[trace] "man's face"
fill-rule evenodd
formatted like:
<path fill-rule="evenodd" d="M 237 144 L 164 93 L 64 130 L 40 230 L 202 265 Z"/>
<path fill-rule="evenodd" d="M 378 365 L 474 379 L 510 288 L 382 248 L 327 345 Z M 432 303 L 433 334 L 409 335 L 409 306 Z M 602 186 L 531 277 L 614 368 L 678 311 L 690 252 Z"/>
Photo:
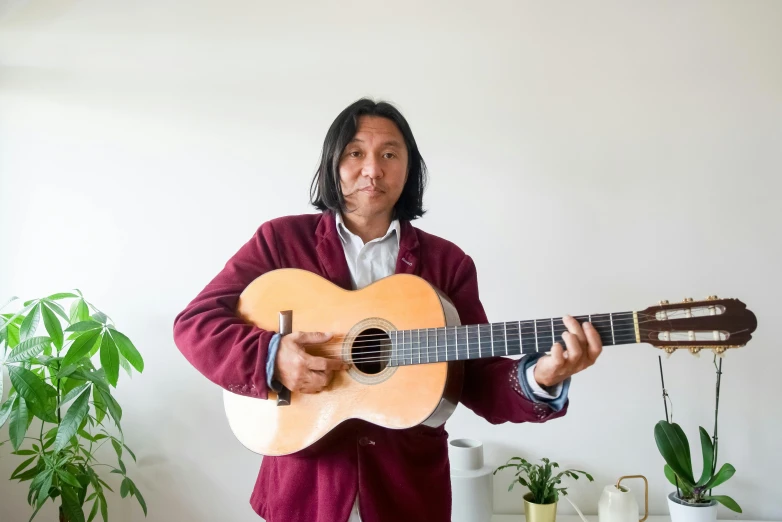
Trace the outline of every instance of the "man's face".
<path fill-rule="evenodd" d="M 373 116 L 360 116 L 357 131 L 352 141 L 346 146 L 339 163 L 339 171 L 342 191 L 349 211 L 354 211 L 353 215 L 364 217 L 390 216 L 394 206 L 401 195 L 407 177 L 408 153 L 403 136 L 394 122 L 385 118 Z"/>

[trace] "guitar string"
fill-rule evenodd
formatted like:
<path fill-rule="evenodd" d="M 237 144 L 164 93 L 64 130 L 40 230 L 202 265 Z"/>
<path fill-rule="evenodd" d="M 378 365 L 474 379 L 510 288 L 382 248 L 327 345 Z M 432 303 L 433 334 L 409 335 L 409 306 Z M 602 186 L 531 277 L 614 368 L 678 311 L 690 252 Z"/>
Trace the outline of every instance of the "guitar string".
<path fill-rule="evenodd" d="M 430 352 L 419 349 L 416 353 L 412 351 L 412 345 L 408 352 L 404 345 L 400 348 L 398 344 L 396 350 L 392 348 L 375 352 L 362 352 L 362 357 L 355 357 L 351 359 L 354 362 L 377 362 L 386 361 L 395 353 L 397 361 L 401 361 L 421 359 Z M 461 356 L 465 355 L 469 358 L 470 353 L 475 351 L 480 344 L 475 344 L 470 343 L 465 347 L 455 347 L 453 351 L 459 360 Z M 630 334 L 622 338 L 621 335 L 618 344 L 616 340 L 610 345 L 627 344 L 632 344 L 637 342 L 634 334 Z M 326 352 L 314 352 L 312 355 L 331 359 L 341 360 L 343 359 L 340 355 L 333 356 Z M 699 342 L 697 341 L 682 340 L 673 342 L 679 342 L 686 343 L 685 346 Z M 519 353 L 507 354 L 499 353 L 492 356 L 515 355 L 524 355 L 523 351 Z M 730 333 L 735 335 L 749 330 L 745 329 Z M 375 348 L 382 347 L 382 345 L 371 345 L 363 348 Z M 454 360 L 449 358 L 450 351 L 446 350 L 446 360 Z M 378 354 L 383 352 L 386 356 L 377 356 L 371 354 Z M 713 342 L 713 340 L 700 341 L 706 343 Z M 642 341 L 642 343 L 654 344 L 647 341 Z M 563 342 L 563 349 L 567 350 L 566 346 Z M 718 347 L 721 345 L 717 344 L 713 347 Z M 713 345 L 705 345 L 707 348 Z M 446 362 L 437 360 L 435 362 Z M 446 348 L 445 346 L 436 348 Z M 511 339 L 514 341 L 519 339 Z"/>
<path fill-rule="evenodd" d="M 485 332 L 487 328 L 498 327 L 502 326 L 508 330 L 514 328 L 522 333 L 535 332 L 537 325 L 530 325 L 534 320 L 521 321 L 522 327 L 518 327 L 519 321 L 503 323 L 488 323 L 477 325 L 460 325 L 441 327 L 401 330 L 392 330 L 392 332 L 407 332 L 420 332 L 422 330 L 439 330 L 452 328 L 459 329 L 467 335 L 470 333 L 464 330 L 466 327 L 477 328 L 483 327 Z M 357 336 L 355 340 L 362 341 L 372 339 L 386 339 L 390 337 L 387 332 L 375 334 L 365 334 Z M 660 320 L 653 318 L 638 321 L 639 326 L 654 322 L 655 323 L 663 323 L 676 319 L 669 317 L 669 320 Z M 611 323 L 611 319 L 603 321 L 595 321 L 591 323 L 596 328 L 608 328 Z M 624 320 L 630 319 L 630 317 L 618 317 L 622 314 L 628 314 L 632 315 L 632 312 L 613 314 L 615 327 L 617 319 Z M 344 342 L 337 341 L 318 344 L 318 346 L 341 346 Z M 540 319 L 535 321 L 541 322 L 544 328 L 549 329 L 550 327 L 551 319 Z M 564 323 L 556 324 L 554 330 L 562 328 L 562 333 L 568 330 L 564 327 Z M 671 329 L 663 330 L 650 330 L 653 331 L 662 332 L 671 331 Z M 617 325 L 620 327 L 629 326 L 630 323 Z M 340 334 L 334 337 L 340 337 L 344 339 L 345 335 Z M 539 336 L 545 333 L 540 331 Z"/>
<path fill-rule="evenodd" d="M 402 343 L 396 342 L 396 353 L 404 355 L 403 359 L 408 359 L 407 355 L 412 354 L 412 358 L 418 357 L 418 351 L 423 355 L 429 352 L 424 350 L 424 346 L 420 346 L 414 354 L 412 343 Z M 605 339 L 606 345 L 629 344 L 637 343 L 635 333 L 628 333 L 617 336 L 609 343 L 609 339 Z M 394 349 L 389 339 L 389 344 L 385 346 L 381 344 L 368 345 L 359 347 L 364 349 L 369 348 L 385 348 L 383 350 L 366 352 L 366 351 L 359 352 L 364 356 L 375 354 L 387 354 Z M 467 354 L 476 347 L 480 348 L 482 346 L 480 340 L 476 343 L 468 342 L 466 347 L 462 348 L 456 346 L 453 350 L 457 353 L 463 352 Z M 341 354 L 343 350 L 329 350 L 325 351 L 315 351 L 310 354 L 317 356 L 328 356 L 331 354 Z M 544 343 L 548 343 L 553 347 L 554 341 L 554 337 L 548 334 L 538 336 L 538 345 L 542 338 Z M 523 351 L 523 338 L 519 337 L 508 337 L 509 342 L 519 341 L 519 346 Z M 674 340 L 671 342 L 680 342 L 686 345 L 691 345 L 699 342 L 686 339 Z M 749 330 L 747 329 L 728 333 L 735 335 Z M 437 354 L 442 347 L 447 351 L 448 346 L 437 346 Z M 713 338 L 708 340 L 701 340 L 702 343 L 707 343 L 714 342 Z M 652 339 L 647 340 L 643 340 L 640 342 L 652 344 Z M 567 349 L 566 343 L 560 341 L 556 341 L 561 343 L 564 349 Z M 721 343 L 705 346 L 719 346 L 727 341 Z M 427 350 L 435 347 L 428 345 Z M 507 355 L 500 352 L 498 355 Z M 496 351 L 503 352 L 501 349 Z"/>

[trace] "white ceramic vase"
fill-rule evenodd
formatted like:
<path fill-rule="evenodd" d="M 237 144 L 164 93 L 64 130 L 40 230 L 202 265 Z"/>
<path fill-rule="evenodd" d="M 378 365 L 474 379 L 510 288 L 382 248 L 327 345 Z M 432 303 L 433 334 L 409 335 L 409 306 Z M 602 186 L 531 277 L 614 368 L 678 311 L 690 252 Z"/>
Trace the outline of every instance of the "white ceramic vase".
<path fill-rule="evenodd" d="M 669 512 L 671 517 L 671 522 L 716 522 L 717 518 L 717 502 L 713 500 L 706 504 L 690 504 L 678 499 L 675 490 L 668 495 Z"/>
<path fill-rule="evenodd" d="M 479 441 L 471 439 L 456 439 L 448 441 L 452 494 L 452 522 L 490 522 L 493 512 L 493 468 L 484 465 L 483 450 L 483 444 Z"/>

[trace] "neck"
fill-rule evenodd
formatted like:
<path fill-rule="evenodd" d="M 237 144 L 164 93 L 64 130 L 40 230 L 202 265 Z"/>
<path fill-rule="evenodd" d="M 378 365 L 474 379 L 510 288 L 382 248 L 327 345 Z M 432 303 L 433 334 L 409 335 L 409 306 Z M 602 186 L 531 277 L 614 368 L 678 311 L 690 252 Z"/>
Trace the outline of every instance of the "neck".
<path fill-rule="evenodd" d="M 392 348 L 391 365 L 396 366 L 434 362 L 475 359 L 489 357 L 547 352 L 556 341 L 566 347 L 561 335 L 567 330 L 560 317 L 534 320 L 410 330 L 391 332 L 390 339 Z M 591 322 L 599 334 L 604 345 L 634 344 L 640 342 L 635 311 L 574 317 L 580 322 Z"/>
<path fill-rule="evenodd" d="M 387 231 L 392 221 L 390 213 L 381 215 L 370 216 L 360 215 L 354 212 L 342 213 L 343 220 L 348 230 L 361 238 L 364 243 L 365 243 L 384 236 Z"/>

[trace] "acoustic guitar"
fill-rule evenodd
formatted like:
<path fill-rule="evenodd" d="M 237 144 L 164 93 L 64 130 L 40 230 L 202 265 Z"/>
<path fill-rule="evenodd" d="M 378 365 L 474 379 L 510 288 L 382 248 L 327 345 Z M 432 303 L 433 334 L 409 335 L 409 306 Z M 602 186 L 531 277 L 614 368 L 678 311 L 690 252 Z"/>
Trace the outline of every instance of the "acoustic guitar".
<path fill-rule="evenodd" d="M 462 325 L 455 307 L 443 293 L 416 275 L 394 274 L 357 291 L 346 290 L 311 272 L 297 269 L 279 269 L 259 276 L 240 294 L 237 315 L 261 328 L 286 334 L 295 331 L 334 332 L 334 337 L 324 344 L 307 346 L 308 354 L 341 359 L 349 364 L 349 370 L 336 372 L 330 385 L 318 394 L 271 392 L 265 401 L 224 391 L 224 406 L 231 430 L 244 446 L 258 454 L 276 456 L 296 453 L 311 446 L 349 418 L 357 418 L 391 429 L 405 429 L 421 424 L 434 427 L 442 425 L 454 411 L 460 397 L 464 360 L 547 352 L 567 329 L 559 318 Z M 644 310 L 573 316 L 581 322 L 590 321 L 606 346 L 640 343 L 649 343 L 668 352 L 686 348 L 694 353 L 707 348 L 719 353 L 746 345 L 757 325 L 756 317 L 740 300 L 711 297 L 702 301 L 687 300 L 673 304 L 663 301 Z"/>

